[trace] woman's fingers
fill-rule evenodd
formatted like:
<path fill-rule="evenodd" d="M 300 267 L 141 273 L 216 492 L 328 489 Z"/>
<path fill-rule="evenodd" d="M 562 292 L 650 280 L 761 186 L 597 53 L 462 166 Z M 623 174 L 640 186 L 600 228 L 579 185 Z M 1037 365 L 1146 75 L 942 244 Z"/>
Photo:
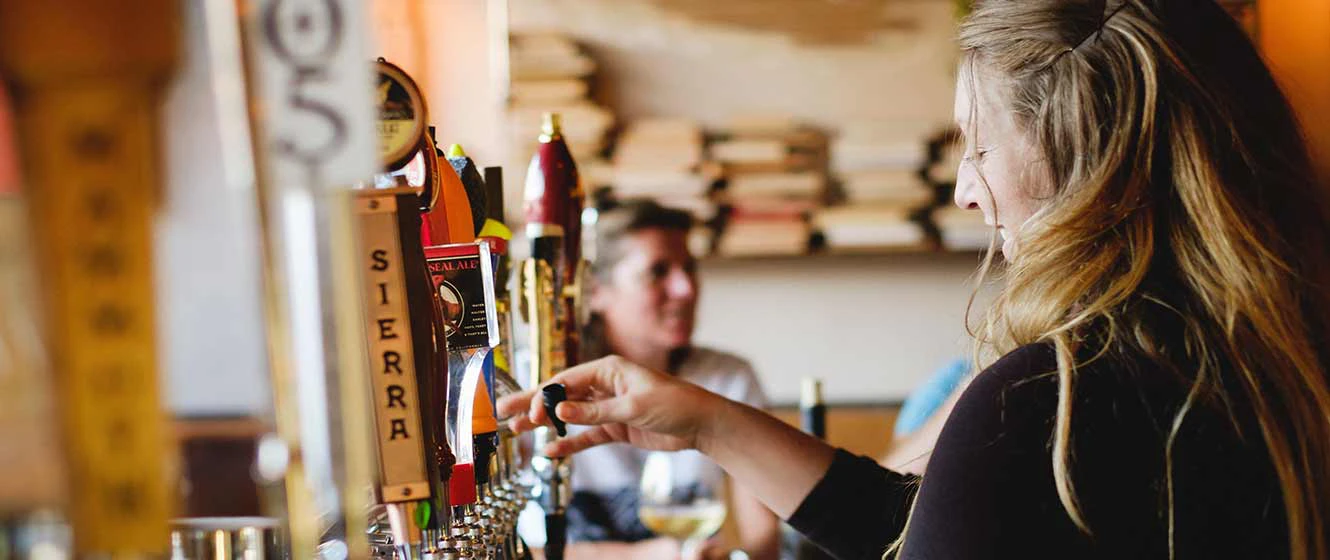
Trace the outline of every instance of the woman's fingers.
<path fill-rule="evenodd" d="M 626 422 L 633 418 L 630 402 L 619 397 L 617 389 L 621 389 L 620 377 L 625 370 L 625 361 L 615 356 L 610 356 L 575 366 L 559 373 L 547 382 L 563 384 L 566 389 L 571 407 L 568 412 L 559 412 L 560 419 L 579 424 L 599 424 L 609 422 Z M 522 432 L 550 423 L 539 392 L 532 390 L 503 397 L 496 403 L 500 417 L 510 417 L 509 426 L 515 431 Z"/>
<path fill-rule="evenodd" d="M 558 457 L 570 455 L 595 446 L 618 441 L 608 426 L 597 426 L 593 428 L 565 437 L 558 438 L 546 445 L 544 451 L 548 456 Z"/>
<path fill-rule="evenodd" d="M 530 421 L 529 417 L 525 414 L 520 414 L 514 416 L 508 420 L 509 429 L 516 433 L 521 434 L 539 427 L 538 425 Z"/>
<path fill-rule="evenodd" d="M 569 401 L 579 401 L 592 398 L 597 395 L 614 395 L 614 376 L 618 358 L 602 358 L 570 368 L 558 374 L 542 385 L 555 384 L 564 384 Z M 517 414 L 525 408 L 529 420 L 538 425 L 548 423 L 541 396 L 538 391 L 532 390 L 505 397 L 499 404 L 499 414 Z"/>
<path fill-rule="evenodd" d="M 523 391 L 525 392 L 510 395 L 503 397 L 496 402 L 500 417 L 505 418 L 510 429 L 517 433 L 522 433 L 543 425 L 548 425 L 549 421 L 544 412 L 542 400 L 535 391 Z"/>
<path fill-rule="evenodd" d="M 585 398 L 591 394 L 614 394 L 616 377 L 619 373 L 622 359 L 615 356 L 610 356 L 574 366 L 563 371 L 553 377 L 549 383 L 561 383 L 567 388 L 570 398 L 577 399 Z"/>
<path fill-rule="evenodd" d="M 584 425 L 593 425 L 614 422 L 623 422 L 632 418 L 631 410 L 624 397 L 595 401 L 565 401 L 558 406 L 556 413 L 561 420 L 570 423 Z M 552 424 L 540 398 L 534 398 L 526 402 L 530 405 L 525 414 L 515 414 L 508 422 L 511 430 L 520 433 Z"/>
<path fill-rule="evenodd" d="M 596 425 L 608 423 L 630 423 L 634 418 L 634 408 L 627 396 L 594 401 L 565 402 L 560 404 L 556 410 L 557 416 L 566 422 L 582 425 Z"/>
<path fill-rule="evenodd" d="M 497 417 L 501 419 L 506 419 L 525 416 L 525 412 L 528 410 L 529 404 L 535 391 L 524 391 L 522 392 L 508 395 L 498 398 L 496 402 L 497 413 Z"/>

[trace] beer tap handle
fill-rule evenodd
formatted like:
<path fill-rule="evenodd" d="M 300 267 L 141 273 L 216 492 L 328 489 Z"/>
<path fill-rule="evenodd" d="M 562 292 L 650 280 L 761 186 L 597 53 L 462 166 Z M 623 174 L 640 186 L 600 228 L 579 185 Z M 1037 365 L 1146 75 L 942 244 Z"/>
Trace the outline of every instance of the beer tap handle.
<path fill-rule="evenodd" d="M 547 560 L 563 560 L 566 546 L 567 530 L 567 519 L 565 514 L 560 513 L 558 514 L 548 514 L 545 516 L 547 539 L 544 549 L 544 555 Z"/>
<path fill-rule="evenodd" d="M 547 415 L 553 424 L 559 436 L 563 437 L 567 436 L 566 422 L 557 417 L 556 412 L 557 405 L 567 399 L 566 387 L 563 384 L 548 384 L 542 388 L 543 405 Z"/>

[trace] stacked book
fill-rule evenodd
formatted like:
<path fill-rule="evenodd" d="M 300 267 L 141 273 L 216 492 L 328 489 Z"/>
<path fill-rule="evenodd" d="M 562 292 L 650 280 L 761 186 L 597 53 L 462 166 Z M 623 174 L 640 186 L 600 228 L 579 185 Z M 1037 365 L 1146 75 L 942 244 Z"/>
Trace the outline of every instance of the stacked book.
<path fill-rule="evenodd" d="M 510 37 L 510 62 L 509 119 L 513 154 L 525 161 L 534 151 L 543 115 L 547 112 L 561 113 L 565 138 L 578 164 L 599 158 L 606 147 L 606 134 L 614 126 L 614 116 L 610 110 L 591 101 L 589 85 L 596 71 L 596 63 L 570 37 L 555 33 L 533 34 L 515 34 Z"/>
<path fill-rule="evenodd" d="M 929 240 L 926 231 L 914 218 L 912 213 L 899 207 L 884 205 L 841 205 L 821 209 L 813 215 L 813 225 L 822 235 L 829 250 L 841 252 L 924 249 L 928 247 Z"/>
<path fill-rule="evenodd" d="M 726 257 L 802 255 L 807 252 L 811 233 L 808 223 L 802 219 L 780 219 L 761 217 L 740 217 L 731 219 L 726 225 L 723 232 L 716 245 L 715 254 Z"/>
<path fill-rule="evenodd" d="M 906 123 L 864 123 L 846 127 L 831 145 L 831 167 L 840 187 L 842 204 L 820 210 L 814 215 L 814 224 L 822 234 L 829 249 L 833 251 L 854 251 L 922 248 L 928 244 L 927 232 L 915 218 L 936 200 L 936 191 L 925 178 L 924 172 L 929 162 L 927 127 Z"/>
<path fill-rule="evenodd" d="M 703 131 L 698 123 L 685 119 L 641 119 L 630 124 L 617 141 L 613 157 L 610 184 L 612 197 L 621 199 L 650 198 L 665 206 L 687 210 L 701 221 L 710 221 L 716 217 L 716 205 L 709 197 L 716 174 L 705 165 L 705 148 Z"/>
<path fill-rule="evenodd" d="M 827 197 L 826 158 L 826 140 L 824 134 L 804 127 L 789 117 L 742 117 L 730 121 L 720 139 L 710 146 L 711 157 L 719 165 L 725 180 L 723 199 L 732 211 L 717 247 L 718 254 L 729 256 L 802 254 L 807 251 L 811 230 L 808 223 L 808 215 L 822 205 Z"/>
<path fill-rule="evenodd" d="M 839 174 L 848 172 L 891 169 L 919 169 L 928 162 L 928 140 L 934 127 L 923 123 L 886 121 L 888 122 L 864 122 L 847 125 L 841 129 L 831 146 L 831 162 L 833 171 Z"/>
<path fill-rule="evenodd" d="M 945 134 L 939 142 L 937 157 L 928 167 L 926 174 L 930 182 L 939 186 L 954 188 L 964 153 L 964 146 L 956 134 L 953 132 Z"/>

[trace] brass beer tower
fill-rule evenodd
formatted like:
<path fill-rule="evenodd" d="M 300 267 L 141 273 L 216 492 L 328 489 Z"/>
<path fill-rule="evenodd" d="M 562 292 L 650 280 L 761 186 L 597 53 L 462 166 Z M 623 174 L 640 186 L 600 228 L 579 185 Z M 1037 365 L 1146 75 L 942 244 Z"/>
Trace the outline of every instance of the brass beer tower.
<path fill-rule="evenodd" d="M 179 15 L 177 1 L 147 0 L 130 4 L 85 0 L 54 3 L 5 0 L 0 3 L 0 70 L 12 94 L 26 192 L 30 205 L 30 236 L 38 262 L 47 360 L 55 382 L 68 478 L 67 518 L 72 526 L 76 556 L 129 558 L 164 555 L 168 546 L 168 521 L 174 505 L 168 456 L 173 456 L 158 388 L 153 282 L 152 226 L 161 191 L 159 129 L 161 99 L 178 54 Z"/>

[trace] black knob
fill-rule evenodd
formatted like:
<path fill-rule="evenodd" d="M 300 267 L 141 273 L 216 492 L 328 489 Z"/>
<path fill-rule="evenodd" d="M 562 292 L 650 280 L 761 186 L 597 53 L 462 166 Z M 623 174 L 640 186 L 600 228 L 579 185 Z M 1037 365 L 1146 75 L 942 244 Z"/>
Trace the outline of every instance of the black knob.
<path fill-rule="evenodd" d="M 565 386 L 561 384 L 550 384 L 542 387 L 543 404 L 546 414 L 554 425 L 559 436 L 563 437 L 567 435 L 566 423 L 558 418 L 555 411 L 559 403 L 567 400 L 567 395 Z"/>

